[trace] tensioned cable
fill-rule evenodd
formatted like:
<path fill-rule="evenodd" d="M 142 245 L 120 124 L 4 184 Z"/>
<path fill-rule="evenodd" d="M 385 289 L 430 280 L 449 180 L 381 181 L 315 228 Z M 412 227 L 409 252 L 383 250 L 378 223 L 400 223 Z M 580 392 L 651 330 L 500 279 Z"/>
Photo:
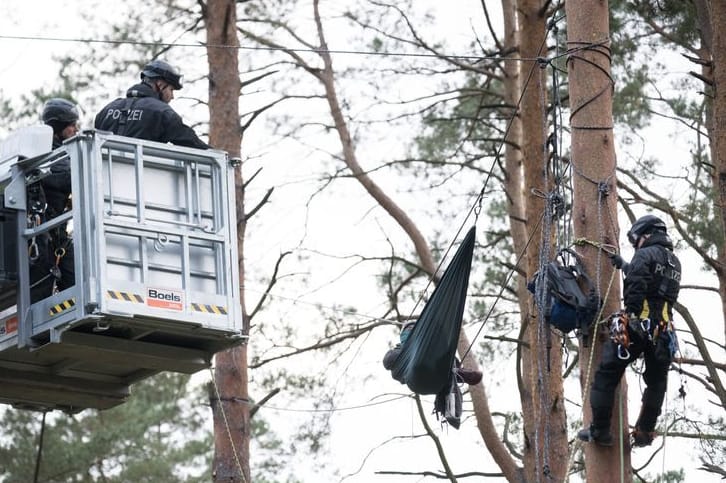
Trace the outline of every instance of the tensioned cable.
<path fill-rule="evenodd" d="M 505 144 L 505 140 L 516 118 L 525 94 L 533 76 L 535 68 L 544 60 L 539 56 L 531 66 L 512 115 L 509 119 L 501 142 L 497 148 L 496 152 L 483 186 L 475 201 L 467 214 L 465 220 L 468 219 L 482 200 L 495 166 L 501 155 L 502 150 Z M 471 341 L 469 346 L 461 357 L 462 361 L 470 351 L 478 337 L 481 333 L 496 305 L 501 298 L 503 292 L 503 288 L 501 289 L 477 332 Z M 511 268 L 506 278 L 506 283 L 510 280 L 517 266 L 526 252 L 526 249 L 534 236 L 535 230 L 533 230 L 528 241 L 519 257 L 515 266 Z M 541 53 L 546 44 L 548 36 L 554 24 L 552 22 L 545 34 L 538 51 Z M 537 224 L 537 228 L 542 221 L 541 217 Z"/>
<path fill-rule="evenodd" d="M 275 406 L 267 404 L 259 407 L 282 412 L 309 413 L 332 413 L 364 409 L 390 403 L 402 399 L 412 397 L 408 394 L 387 399 L 382 401 L 374 402 L 352 406 L 340 407 L 335 407 L 328 409 L 315 409 L 311 408 L 307 409 L 285 408 Z M 254 405 L 251 402 L 247 404 Z"/>
<path fill-rule="evenodd" d="M 260 408 L 284 412 L 309 413 L 332 413 L 364 409 L 390 403 L 402 399 L 411 397 L 409 394 L 396 396 L 385 400 L 350 406 L 340 407 L 335 407 L 328 409 L 308 409 L 284 408 L 266 404 L 259 406 Z M 215 395 L 218 401 L 222 401 L 221 395 L 214 376 L 215 366 L 209 367 L 211 380 L 215 390 Z M 231 432 L 226 415 L 222 410 L 224 422 L 228 433 L 231 439 Z M 248 400 L 239 399 L 238 402 L 251 406 L 256 406 L 256 403 Z M 231 441 L 235 458 L 237 458 L 237 453 L 232 440 Z M 238 465 L 241 467 L 238 460 Z"/>
<path fill-rule="evenodd" d="M 529 59 L 535 61 L 530 69 L 516 105 L 511 115 L 508 120 L 502 139 L 498 146 L 482 187 L 479 193 L 466 214 L 462 222 L 454 235 L 453 240 L 456 240 L 462 232 L 467 222 L 473 214 L 478 218 L 479 213 L 486 189 L 495 167 L 499 159 L 507 137 L 516 118 L 525 93 L 530 82 L 533 76 L 534 69 L 542 60 L 541 58 Z M 453 246 L 452 242 L 448 247 L 441 259 L 434 273 L 429 279 L 427 284 L 412 310 L 411 315 L 423 300 L 423 294 L 427 292 L 430 286 L 433 282 L 434 275 L 440 270 L 443 263 Z M 481 332 L 488 319 L 488 315 L 492 313 L 490 310 L 481 327 L 467 349 L 461 357 L 462 361 L 470 351 L 476 339 Z M 546 43 L 548 32 L 546 32 L 542 43 L 538 51 L 541 52 Z M 502 295 L 503 291 L 500 291 L 500 293 L 494 301 L 493 308 Z M 506 280 L 509 280 L 514 270 L 514 266 L 511 270 Z M 501 60 L 511 60 L 507 58 Z"/>
<path fill-rule="evenodd" d="M 132 45 L 165 47 L 206 48 L 231 49 L 258 51 L 276 51 L 306 53 L 319 53 L 323 52 L 331 54 L 363 55 L 400 57 L 440 58 L 463 60 L 472 60 L 479 61 L 488 60 L 497 61 L 512 60 L 522 62 L 531 62 L 538 60 L 535 58 L 519 58 L 496 56 L 492 56 L 449 54 L 421 53 L 393 52 L 367 51 L 328 49 L 294 48 L 251 46 L 240 46 L 224 44 L 208 44 L 203 42 L 191 43 L 169 43 L 149 41 L 118 40 L 104 39 L 54 37 L 11 35 L 0 35 L 0 39 L 82 43 L 91 44 Z"/>

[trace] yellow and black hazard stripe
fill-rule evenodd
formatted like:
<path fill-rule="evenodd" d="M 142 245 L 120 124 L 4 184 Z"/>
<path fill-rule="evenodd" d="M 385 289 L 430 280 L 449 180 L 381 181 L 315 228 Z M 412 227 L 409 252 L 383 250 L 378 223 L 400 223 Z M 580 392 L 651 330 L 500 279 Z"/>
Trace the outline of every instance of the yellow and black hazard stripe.
<path fill-rule="evenodd" d="M 210 313 L 220 315 L 227 315 L 227 311 L 226 307 L 222 306 L 211 305 L 205 304 L 193 303 L 191 304 L 192 310 L 197 312 Z"/>
<path fill-rule="evenodd" d="M 75 305 L 75 297 L 70 299 L 66 300 L 52 306 L 49 311 L 50 315 L 53 316 L 57 315 L 64 311 L 74 307 Z"/>
<path fill-rule="evenodd" d="M 112 299 L 117 300 L 128 302 L 137 303 L 144 303 L 144 300 L 142 296 L 137 294 L 126 292 L 107 290 L 107 296 Z"/>

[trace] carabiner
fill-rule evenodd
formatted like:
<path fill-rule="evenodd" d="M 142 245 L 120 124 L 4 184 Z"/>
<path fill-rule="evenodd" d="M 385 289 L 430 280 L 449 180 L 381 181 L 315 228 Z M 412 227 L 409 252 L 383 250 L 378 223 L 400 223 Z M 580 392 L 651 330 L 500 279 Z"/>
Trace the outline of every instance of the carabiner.
<path fill-rule="evenodd" d="M 29 243 L 28 251 L 28 255 L 31 262 L 34 262 L 38 260 L 39 256 L 39 248 L 37 243 L 35 237 L 32 237 L 30 245 Z"/>
<path fill-rule="evenodd" d="M 627 348 L 625 348 L 622 344 L 618 344 L 617 351 L 618 358 L 622 360 L 627 360 L 630 358 L 630 354 Z"/>

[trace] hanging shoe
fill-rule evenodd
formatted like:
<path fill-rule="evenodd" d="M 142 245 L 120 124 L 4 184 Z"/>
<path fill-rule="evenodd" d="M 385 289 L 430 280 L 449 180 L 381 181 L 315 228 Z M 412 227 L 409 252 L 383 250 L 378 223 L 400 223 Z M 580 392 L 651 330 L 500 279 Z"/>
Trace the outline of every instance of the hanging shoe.
<path fill-rule="evenodd" d="M 644 431 L 636 427 L 634 431 L 631 434 L 631 443 L 632 447 L 645 447 L 651 445 L 654 440 L 656 433 L 653 431 Z"/>
<path fill-rule="evenodd" d="M 459 379 L 463 382 L 469 385 L 475 385 L 480 383 L 483 377 L 483 375 L 481 371 L 467 369 L 460 367 L 456 369 L 456 373 Z"/>
<path fill-rule="evenodd" d="M 577 438 L 585 442 L 593 442 L 602 446 L 613 446 L 613 439 L 612 435 L 608 429 L 598 429 L 591 425 L 589 426 L 591 427 L 580 430 L 577 435 Z"/>

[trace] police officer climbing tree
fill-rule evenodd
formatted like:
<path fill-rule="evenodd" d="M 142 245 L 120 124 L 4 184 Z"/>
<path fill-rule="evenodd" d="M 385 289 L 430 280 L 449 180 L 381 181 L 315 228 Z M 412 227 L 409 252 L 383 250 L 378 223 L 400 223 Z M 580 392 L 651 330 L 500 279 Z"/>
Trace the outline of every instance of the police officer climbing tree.
<path fill-rule="evenodd" d="M 199 139 L 193 130 L 183 122 L 181 118 L 169 105 L 174 96 L 173 91 L 182 89 L 182 76 L 176 68 L 161 60 L 153 60 L 146 65 L 141 73 L 141 82 L 128 89 L 125 98 L 119 98 L 111 102 L 95 116 L 95 129 L 109 131 L 119 135 L 154 141 L 171 143 L 177 145 L 203 149 L 209 149 L 208 145 Z"/>
<path fill-rule="evenodd" d="M 643 375 L 646 387 L 643 393 L 641 411 L 631 436 L 633 446 L 647 446 L 653 442 L 657 418 L 660 414 L 666 391 L 668 370 L 677 349 L 677 344 L 672 322 L 673 306 L 676 302 L 680 288 L 681 264 L 673 252 L 673 244 L 667 233 L 665 223 L 655 215 L 644 215 L 633 224 L 627 235 L 636 251 L 630 263 L 625 263 L 619 255 L 612 256 L 612 263 L 624 273 L 624 304 L 627 311 L 616 320 L 615 331 L 611 330 L 613 342 L 606 345 L 601 362 L 595 375 L 590 394 L 592 421 L 589 427 L 578 432 L 579 439 L 607 446 L 614 444 L 610 426 L 615 390 L 628 365 L 643 355 L 645 362 L 645 371 Z"/>

